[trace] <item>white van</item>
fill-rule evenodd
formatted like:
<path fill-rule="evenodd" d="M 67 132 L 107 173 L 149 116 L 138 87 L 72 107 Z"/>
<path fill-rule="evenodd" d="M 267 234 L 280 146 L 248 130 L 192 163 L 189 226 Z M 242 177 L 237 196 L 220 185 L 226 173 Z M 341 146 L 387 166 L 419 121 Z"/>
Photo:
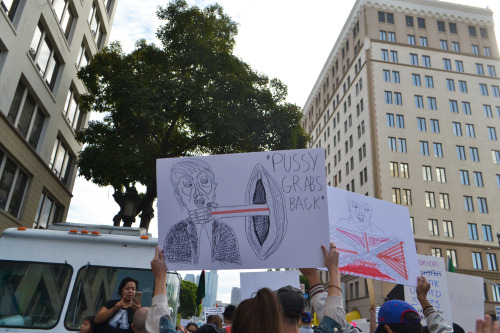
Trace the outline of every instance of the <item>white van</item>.
<path fill-rule="evenodd" d="M 5 230 L 0 238 L 0 332 L 35 332 L 46 331 L 59 332 L 78 331 L 85 317 L 95 315 L 106 300 L 119 298 L 117 288 L 122 279 L 129 276 L 139 281 L 139 290 L 143 292 L 142 306 L 150 306 L 154 287 L 154 277 L 150 269 L 150 262 L 154 255 L 154 250 L 159 241 L 147 234 L 144 229 L 65 223 L 56 225 L 52 225 L 48 230 L 20 228 L 12 228 Z M 173 311 L 172 317 L 176 319 L 180 288 L 180 275 L 175 272 L 168 272 L 167 289 L 169 304 Z"/>

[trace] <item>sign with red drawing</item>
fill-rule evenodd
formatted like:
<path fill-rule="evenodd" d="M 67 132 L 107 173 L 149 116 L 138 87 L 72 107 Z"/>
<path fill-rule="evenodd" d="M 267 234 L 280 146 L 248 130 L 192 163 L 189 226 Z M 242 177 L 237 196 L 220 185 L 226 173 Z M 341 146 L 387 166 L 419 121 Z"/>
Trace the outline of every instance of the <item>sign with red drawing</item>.
<path fill-rule="evenodd" d="M 345 274 L 358 276 L 401 284 L 415 286 L 419 270 L 418 262 L 413 234 L 408 210 L 406 207 L 332 187 L 328 187 L 329 216 L 330 228 L 330 238 L 336 245 L 340 253 L 340 271 Z"/>

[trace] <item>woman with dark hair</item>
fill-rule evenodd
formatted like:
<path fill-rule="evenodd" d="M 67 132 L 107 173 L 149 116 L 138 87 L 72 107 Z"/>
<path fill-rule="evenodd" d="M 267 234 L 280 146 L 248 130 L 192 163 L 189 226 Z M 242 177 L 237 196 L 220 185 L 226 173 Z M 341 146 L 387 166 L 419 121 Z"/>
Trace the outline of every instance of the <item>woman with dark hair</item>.
<path fill-rule="evenodd" d="M 135 299 L 135 294 L 139 286 L 138 281 L 130 277 L 127 277 L 120 282 L 118 292 L 121 298 L 120 299 L 110 300 L 105 303 L 95 317 L 95 324 L 102 324 L 102 333 L 133 333 L 131 325 L 132 324 L 135 311 L 142 306 Z"/>
<path fill-rule="evenodd" d="M 244 333 L 267 332 L 281 332 L 282 325 L 281 308 L 280 302 L 275 294 L 269 288 L 263 288 L 258 291 L 254 297 L 242 301 L 238 306 L 235 311 L 231 328 L 232 333 Z"/>

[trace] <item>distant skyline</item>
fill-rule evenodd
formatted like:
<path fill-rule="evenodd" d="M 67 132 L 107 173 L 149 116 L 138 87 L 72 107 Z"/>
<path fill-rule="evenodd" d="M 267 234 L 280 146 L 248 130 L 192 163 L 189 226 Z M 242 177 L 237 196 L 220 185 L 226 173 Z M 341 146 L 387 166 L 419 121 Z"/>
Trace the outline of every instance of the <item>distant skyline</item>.
<path fill-rule="evenodd" d="M 188 1 L 189 4 L 196 4 L 199 8 L 217 2 L 231 18 L 239 24 L 239 31 L 236 41 L 235 53 L 254 69 L 271 77 L 277 77 L 288 86 L 288 101 L 303 107 L 339 34 L 355 2 L 351 0 L 342 2 L 321 0 L 310 0 L 306 5 L 303 1 L 265 0 L 257 0 L 250 2 L 234 0 L 222 0 L 220 1 Z M 158 5 L 168 5 L 167 1 L 150 0 L 144 1 L 119 0 L 109 41 L 120 41 L 125 52 L 129 53 L 134 49 L 136 40 L 142 39 L 159 44 L 155 36 L 156 30 L 161 24 L 155 13 Z M 104 224 L 112 224 L 112 218 L 118 211 L 118 206 L 112 198 L 113 188 L 101 188 L 78 177 L 75 183 L 72 200 L 67 219 L 68 222 Z M 233 270 L 219 271 L 219 282 L 217 299 L 226 303 L 230 303 L 232 287 L 239 287 L 239 271 Z M 469 1 L 450 1 L 451 2 L 484 8 L 489 7 L 494 13 L 494 20 L 498 25 L 500 21 L 500 2 L 493 0 L 487 1 L 481 0 Z M 151 221 L 150 232 L 157 238 L 157 216 Z M 91 119 L 101 119 L 102 115 L 92 114 Z M 200 272 L 189 272 L 180 272 L 183 277 L 187 273 L 199 274 Z M 500 31 L 496 28 L 497 44 Z"/>

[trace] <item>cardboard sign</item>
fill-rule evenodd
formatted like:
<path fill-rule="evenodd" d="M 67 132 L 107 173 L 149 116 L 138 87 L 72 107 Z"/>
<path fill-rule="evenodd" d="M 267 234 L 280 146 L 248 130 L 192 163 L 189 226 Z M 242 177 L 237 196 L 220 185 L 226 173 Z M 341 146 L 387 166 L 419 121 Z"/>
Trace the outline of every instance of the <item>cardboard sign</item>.
<path fill-rule="evenodd" d="M 291 270 L 287 271 L 279 271 L 257 272 L 240 272 L 241 297 L 241 301 L 250 298 L 260 289 L 266 287 L 274 291 L 284 286 L 290 285 L 300 290 L 299 270 Z"/>
<path fill-rule="evenodd" d="M 480 319 L 484 318 L 484 295 L 483 278 L 467 275 L 449 272 L 447 272 L 448 289 L 450 290 L 449 296 L 453 318 L 453 322 L 459 325 L 467 332 L 475 332 L 475 325 L 476 319 Z"/>
<path fill-rule="evenodd" d="M 206 323 L 206 318 L 210 315 L 218 315 L 223 321 L 223 315 L 225 308 L 226 307 L 204 307 L 203 309 L 205 316 L 205 321 Z"/>
<path fill-rule="evenodd" d="M 401 284 L 415 286 L 417 277 L 419 273 L 415 244 L 410 221 L 409 213 L 406 207 L 332 187 L 328 187 L 328 197 L 330 217 L 330 239 L 335 243 L 340 254 L 339 266 L 341 273 Z"/>
<path fill-rule="evenodd" d="M 448 284 L 444 259 L 441 257 L 427 256 L 418 254 L 418 261 L 420 268 L 420 272 L 428 281 L 431 287 L 427 295 L 427 299 L 437 312 L 441 313 L 445 319 L 447 323 L 451 326 L 453 322 L 453 318 L 450 305 L 450 300 L 448 290 Z M 423 311 L 417 298 L 416 287 L 404 286 L 405 300 L 417 309 L 422 317 L 422 325 L 427 326 L 426 321 L 423 315 Z"/>
<path fill-rule="evenodd" d="M 163 249 L 168 267 L 172 270 L 267 268 L 285 267 L 290 268 L 323 266 L 323 256 L 319 245 L 328 244 L 328 210 L 323 149 L 308 149 L 240 154 L 163 159 L 157 160 L 159 246 Z"/>

